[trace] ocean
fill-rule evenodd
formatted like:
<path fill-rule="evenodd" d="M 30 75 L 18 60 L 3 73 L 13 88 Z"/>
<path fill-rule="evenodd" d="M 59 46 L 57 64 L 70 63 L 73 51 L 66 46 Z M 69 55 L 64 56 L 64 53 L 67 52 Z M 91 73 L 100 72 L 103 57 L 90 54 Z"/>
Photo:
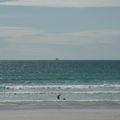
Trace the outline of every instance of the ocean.
<path fill-rule="evenodd" d="M 101 102 L 103 103 L 107 103 L 111 105 L 113 103 L 120 108 L 120 61 L 111 60 L 111 61 L 107 60 L 103 61 L 104 60 L 1 60 L 0 63 L 0 102 L 1 104 L 18 103 L 26 103 L 26 104 L 30 103 L 30 102 L 39 104 L 39 107 L 43 105 L 45 106 L 49 105 L 54 106 L 60 105 L 58 106 L 69 106 L 71 105 L 72 107 L 76 104 L 77 107 L 81 106 L 81 103 L 87 103 L 87 105 L 90 101 L 92 103 L 97 104 Z"/>

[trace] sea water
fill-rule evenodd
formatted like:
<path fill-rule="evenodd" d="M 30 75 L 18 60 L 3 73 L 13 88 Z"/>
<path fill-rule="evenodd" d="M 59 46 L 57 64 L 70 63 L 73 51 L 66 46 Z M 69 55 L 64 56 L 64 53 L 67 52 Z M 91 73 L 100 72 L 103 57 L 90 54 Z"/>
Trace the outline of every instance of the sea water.
<path fill-rule="evenodd" d="M 46 103 L 47 102 L 52 102 L 52 105 L 59 103 L 59 102 L 68 104 L 74 102 L 74 103 L 87 102 L 101 102 L 99 101 L 111 103 L 109 102 L 119 103 L 120 101 L 120 61 L 96 61 L 90 60 L 92 61 L 68 60 L 40 60 L 19 61 L 12 61 L 8 60 L 10 61 L 0 61 L 0 102 L 4 103 L 15 102 L 36 102 L 38 103 L 42 102 L 42 104 Z"/>

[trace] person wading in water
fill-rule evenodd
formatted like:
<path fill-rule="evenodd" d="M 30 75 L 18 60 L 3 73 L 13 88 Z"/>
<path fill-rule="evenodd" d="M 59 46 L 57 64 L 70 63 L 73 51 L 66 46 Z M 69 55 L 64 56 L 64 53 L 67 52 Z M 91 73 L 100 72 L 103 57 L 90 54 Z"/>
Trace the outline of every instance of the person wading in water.
<path fill-rule="evenodd" d="M 58 96 L 57 94 L 57 99 L 60 100 L 61 94 L 59 94 Z"/>

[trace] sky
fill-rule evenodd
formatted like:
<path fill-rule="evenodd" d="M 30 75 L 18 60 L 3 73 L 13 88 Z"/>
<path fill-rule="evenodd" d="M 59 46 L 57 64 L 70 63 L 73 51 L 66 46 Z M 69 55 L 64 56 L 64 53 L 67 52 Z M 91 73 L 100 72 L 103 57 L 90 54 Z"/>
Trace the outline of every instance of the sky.
<path fill-rule="evenodd" d="M 120 60 L 120 21 L 120 0 L 0 0 L 0 60 L 53 60 L 57 58 L 64 60 Z"/>

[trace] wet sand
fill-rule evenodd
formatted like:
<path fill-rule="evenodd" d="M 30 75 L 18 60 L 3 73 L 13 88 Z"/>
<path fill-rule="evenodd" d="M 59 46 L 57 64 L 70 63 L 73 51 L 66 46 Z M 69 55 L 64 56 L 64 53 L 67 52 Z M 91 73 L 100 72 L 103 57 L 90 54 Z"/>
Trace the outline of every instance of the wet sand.
<path fill-rule="evenodd" d="M 88 111 L 71 110 L 70 110 L 1 110 L 0 113 L 0 120 L 120 120 L 120 111 L 91 111 L 90 110 Z"/>
<path fill-rule="evenodd" d="M 74 102 L 60 101 L 52 102 L 48 101 L 44 102 L 20 102 L 16 103 L 12 102 L 1 102 L 0 105 L 0 120 L 120 120 L 120 103 L 118 102 L 82 102 L 72 101 Z"/>

